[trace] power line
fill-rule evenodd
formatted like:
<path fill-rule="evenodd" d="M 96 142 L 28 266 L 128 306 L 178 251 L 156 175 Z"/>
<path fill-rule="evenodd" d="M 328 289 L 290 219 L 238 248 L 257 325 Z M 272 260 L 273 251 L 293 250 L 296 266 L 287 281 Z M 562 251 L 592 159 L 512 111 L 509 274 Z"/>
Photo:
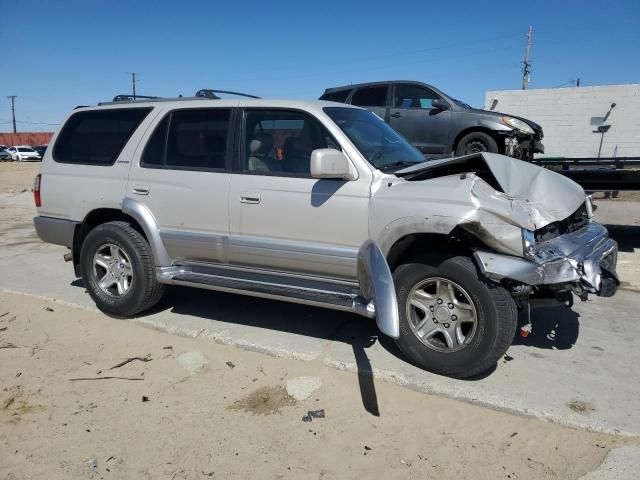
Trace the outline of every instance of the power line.
<path fill-rule="evenodd" d="M 531 46 L 532 30 L 532 26 L 529 26 L 527 37 L 527 45 L 525 54 L 525 58 L 523 62 L 522 90 L 526 90 L 527 84 L 530 80 L 530 54 Z"/>
<path fill-rule="evenodd" d="M 13 124 L 13 133 L 17 133 L 15 115 L 15 101 L 16 95 L 11 95 L 6 97 L 11 100 L 12 122 Z"/>

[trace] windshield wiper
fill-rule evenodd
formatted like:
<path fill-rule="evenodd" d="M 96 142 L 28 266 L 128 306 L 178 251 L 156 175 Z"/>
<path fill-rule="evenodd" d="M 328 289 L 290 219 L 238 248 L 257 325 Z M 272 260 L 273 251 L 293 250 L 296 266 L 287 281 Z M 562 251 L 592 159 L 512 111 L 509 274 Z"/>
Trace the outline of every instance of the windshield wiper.
<path fill-rule="evenodd" d="M 400 161 L 395 162 L 391 163 L 378 167 L 381 171 L 385 172 L 392 169 L 396 169 L 398 167 L 411 166 L 416 164 L 420 162 Z"/>

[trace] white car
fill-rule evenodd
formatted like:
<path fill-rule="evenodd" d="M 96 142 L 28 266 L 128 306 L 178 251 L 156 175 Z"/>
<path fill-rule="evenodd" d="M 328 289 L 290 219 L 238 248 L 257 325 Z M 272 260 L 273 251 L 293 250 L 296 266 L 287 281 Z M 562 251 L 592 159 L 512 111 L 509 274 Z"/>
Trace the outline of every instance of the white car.
<path fill-rule="evenodd" d="M 17 161 L 41 161 L 42 159 L 41 155 L 36 151 L 32 148 L 28 146 L 13 146 L 8 149 L 12 160 Z"/>

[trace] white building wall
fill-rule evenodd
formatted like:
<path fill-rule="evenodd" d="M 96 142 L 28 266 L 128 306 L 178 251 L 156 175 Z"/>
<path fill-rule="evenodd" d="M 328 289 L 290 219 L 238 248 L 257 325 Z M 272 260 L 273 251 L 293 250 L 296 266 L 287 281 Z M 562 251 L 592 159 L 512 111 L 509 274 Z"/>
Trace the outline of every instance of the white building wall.
<path fill-rule="evenodd" d="M 489 91 L 485 94 L 485 109 L 516 115 L 527 118 L 541 125 L 544 133 L 545 154 L 541 157 L 597 157 L 602 134 L 593 132 L 601 125 L 611 125 L 609 131 L 604 134 L 601 157 L 619 157 L 640 156 L 640 84 L 544 89 Z M 613 102 L 616 106 L 611 108 Z"/>

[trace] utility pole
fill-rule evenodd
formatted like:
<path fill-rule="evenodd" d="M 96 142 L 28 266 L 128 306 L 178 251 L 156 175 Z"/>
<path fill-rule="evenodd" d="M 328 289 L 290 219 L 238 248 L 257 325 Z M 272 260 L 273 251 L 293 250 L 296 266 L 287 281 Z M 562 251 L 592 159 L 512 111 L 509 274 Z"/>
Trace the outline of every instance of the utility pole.
<path fill-rule="evenodd" d="M 16 95 L 7 96 L 7 98 L 11 100 L 12 119 L 13 127 L 13 134 L 17 133 L 16 125 L 15 112 L 15 101 Z"/>
<path fill-rule="evenodd" d="M 136 72 L 131 72 L 132 80 L 132 84 L 133 98 L 135 101 L 136 97 Z"/>
<path fill-rule="evenodd" d="M 527 44 L 524 62 L 522 84 L 522 90 L 526 90 L 527 83 L 529 82 L 530 70 L 531 65 L 530 60 L 530 54 L 532 38 L 532 26 L 529 26 L 527 37 Z"/>

